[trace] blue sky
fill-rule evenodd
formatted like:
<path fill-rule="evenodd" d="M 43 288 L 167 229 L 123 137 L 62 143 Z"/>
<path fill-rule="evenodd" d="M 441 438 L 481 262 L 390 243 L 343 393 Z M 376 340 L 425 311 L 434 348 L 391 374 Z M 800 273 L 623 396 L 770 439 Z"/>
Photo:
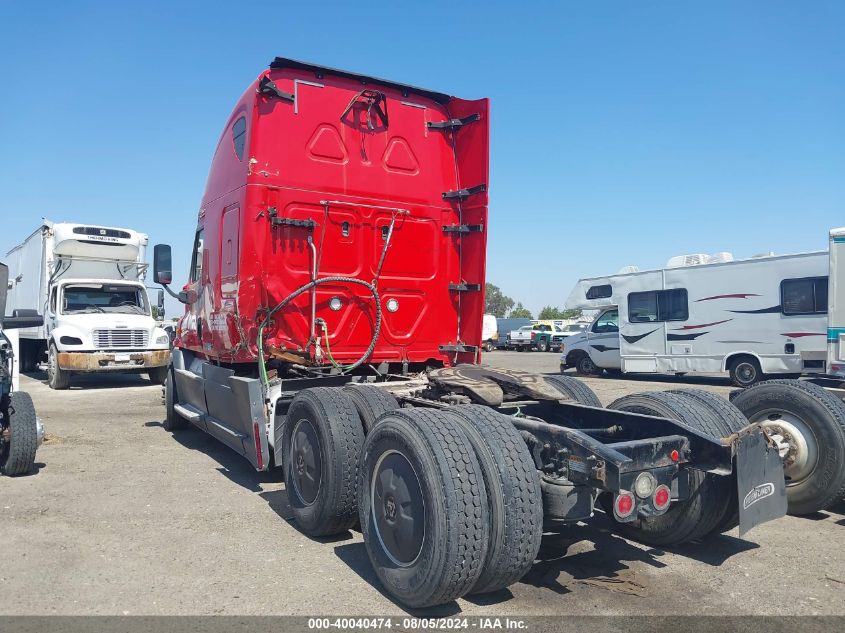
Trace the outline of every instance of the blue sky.
<path fill-rule="evenodd" d="M 189 244 L 214 145 L 235 99 L 276 54 L 412 83 L 467 98 L 492 98 L 491 188 L 488 279 L 535 311 L 545 304 L 561 304 L 577 278 L 613 272 L 626 265 L 660 266 L 673 254 L 729 250 L 739 257 L 767 251 L 794 252 L 826 248 L 826 230 L 845 222 L 845 2 L 451 2 L 401 3 L 310 2 L 190 3 L 23 2 L 0 0 L 0 187 L 0 254 L 33 231 L 40 217 L 126 226 L 149 233 L 152 241 L 173 244 L 177 281 L 187 276 Z"/>

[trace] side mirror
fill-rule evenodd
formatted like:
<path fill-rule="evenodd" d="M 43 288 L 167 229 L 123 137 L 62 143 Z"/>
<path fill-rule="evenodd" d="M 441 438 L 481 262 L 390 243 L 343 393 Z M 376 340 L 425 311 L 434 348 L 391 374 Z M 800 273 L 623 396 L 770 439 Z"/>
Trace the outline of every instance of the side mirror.
<path fill-rule="evenodd" d="M 5 314 L 5 310 L 8 285 L 8 267 L 4 264 L 0 263 L 0 320 Z"/>
<path fill-rule="evenodd" d="M 155 282 L 162 285 L 169 285 L 172 281 L 172 265 L 171 246 L 164 244 L 159 244 L 154 246 L 153 264 L 154 278 Z"/>
<path fill-rule="evenodd" d="M 44 321 L 43 316 L 38 314 L 36 310 L 30 309 L 20 309 L 14 311 L 12 317 L 2 317 L 2 325 L 4 329 L 17 329 L 35 327 L 39 327 L 43 325 Z"/>

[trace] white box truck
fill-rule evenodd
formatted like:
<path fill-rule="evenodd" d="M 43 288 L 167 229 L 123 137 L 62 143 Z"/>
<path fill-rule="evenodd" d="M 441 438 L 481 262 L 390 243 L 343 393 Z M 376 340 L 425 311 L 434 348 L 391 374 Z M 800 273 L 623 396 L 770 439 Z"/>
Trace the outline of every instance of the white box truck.
<path fill-rule="evenodd" d="M 152 382 L 161 383 L 165 380 L 170 354 L 168 334 L 156 323 L 144 283 L 147 266 L 144 259 L 149 236 L 127 229 L 70 223 L 55 223 L 45 220 L 26 240 L 8 252 L 9 281 L 6 310 L 8 314 L 44 314 L 44 326 L 19 330 L 22 371 L 32 370 L 46 355 L 48 382 L 53 389 L 66 389 L 74 373 L 106 372 L 126 372 L 147 373 Z"/>
<path fill-rule="evenodd" d="M 771 255 L 735 260 L 728 254 L 674 257 L 664 269 L 624 272 L 619 274 L 579 280 L 566 302 L 566 307 L 600 311 L 587 332 L 567 338 L 561 354 L 561 371 L 573 367 L 583 374 L 631 372 L 654 373 L 729 372 L 735 385 L 747 387 L 768 376 L 793 377 L 803 374 L 824 374 L 827 354 L 828 254 L 822 251 L 789 255 Z"/>

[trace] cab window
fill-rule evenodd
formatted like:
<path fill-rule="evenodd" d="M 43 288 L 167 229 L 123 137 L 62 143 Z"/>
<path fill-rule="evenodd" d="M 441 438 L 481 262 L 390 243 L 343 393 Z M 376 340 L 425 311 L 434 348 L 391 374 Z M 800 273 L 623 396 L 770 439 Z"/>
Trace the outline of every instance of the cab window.
<path fill-rule="evenodd" d="M 232 134 L 234 150 L 239 160 L 243 160 L 246 137 L 246 122 L 244 117 L 240 117 L 234 124 L 232 128 Z"/>
<path fill-rule="evenodd" d="M 200 280 L 202 276 L 203 257 L 204 231 L 203 229 L 199 229 L 196 234 L 195 242 L 194 246 L 192 259 L 190 281 L 195 282 Z"/>
<path fill-rule="evenodd" d="M 593 325 L 592 330 L 595 333 L 609 333 L 618 332 L 618 311 L 616 310 L 606 312 L 599 317 Z"/>

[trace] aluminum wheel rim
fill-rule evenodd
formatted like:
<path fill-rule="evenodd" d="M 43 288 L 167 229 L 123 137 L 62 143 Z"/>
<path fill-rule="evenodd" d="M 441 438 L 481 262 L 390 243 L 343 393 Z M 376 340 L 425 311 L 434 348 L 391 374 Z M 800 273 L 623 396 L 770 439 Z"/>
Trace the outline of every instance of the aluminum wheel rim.
<path fill-rule="evenodd" d="M 780 435 L 789 447 L 788 452 L 784 459 L 784 473 L 787 479 L 787 486 L 795 486 L 806 480 L 814 471 L 818 462 L 818 443 L 812 429 L 797 415 L 777 409 L 768 409 L 755 414 L 751 420 L 752 423 L 759 423 L 771 434 Z"/>
<path fill-rule="evenodd" d="M 289 460 L 290 466 L 289 471 L 292 475 L 292 484 L 297 495 L 306 506 L 313 505 L 319 494 L 321 486 L 322 466 L 322 457 L 320 452 L 319 439 L 313 425 L 306 419 L 301 419 L 296 424 L 292 432 Z"/>
<path fill-rule="evenodd" d="M 373 470 L 370 488 L 371 516 L 373 528 L 383 551 L 395 566 L 402 567 L 410 567 L 419 558 L 425 539 L 425 504 L 418 476 L 410 462 L 403 454 L 395 450 L 390 450 L 380 456 Z"/>

